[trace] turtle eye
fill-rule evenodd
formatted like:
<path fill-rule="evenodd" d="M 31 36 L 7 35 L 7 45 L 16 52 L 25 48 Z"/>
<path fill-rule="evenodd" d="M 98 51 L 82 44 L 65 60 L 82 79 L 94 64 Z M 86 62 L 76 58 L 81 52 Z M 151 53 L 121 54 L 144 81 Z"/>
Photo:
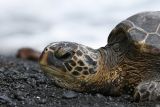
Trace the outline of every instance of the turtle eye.
<path fill-rule="evenodd" d="M 66 59 L 70 57 L 71 57 L 72 54 L 70 52 L 66 52 L 66 53 L 60 56 L 59 58 L 62 59 Z"/>
<path fill-rule="evenodd" d="M 58 52 L 54 52 L 56 53 L 54 54 L 57 59 L 62 60 L 66 60 L 71 58 L 73 54 L 73 52 L 71 51 L 64 52 L 56 51 Z"/>

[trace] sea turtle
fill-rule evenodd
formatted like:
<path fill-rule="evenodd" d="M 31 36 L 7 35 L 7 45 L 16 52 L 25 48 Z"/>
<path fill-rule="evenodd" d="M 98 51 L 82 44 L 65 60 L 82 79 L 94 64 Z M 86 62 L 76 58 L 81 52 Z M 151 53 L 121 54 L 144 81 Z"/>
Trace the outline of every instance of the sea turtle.
<path fill-rule="evenodd" d="M 44 50 L 41 55 L 39 60 L 41 68 L 50 75 L 52 76 L 56 84 L 62 87 L 73 90 L 83 92 L 98 92 L 107 95 L 115 96 L 123 94 L 128 94 L 133 95 L 136 100 L 144 101 L 147 100 L 158 100 L 160 93 L 160 11 L 154 12 L 145 12 L 139 13 L 130 17 L 123 21 L 114 28 L 110 34 L 108 38 L 108 44 L 104 47 L 97 49 L 93 49 L 89 47 L 79 44 L 71 42 L 55 42 L 48 45 Z"/>

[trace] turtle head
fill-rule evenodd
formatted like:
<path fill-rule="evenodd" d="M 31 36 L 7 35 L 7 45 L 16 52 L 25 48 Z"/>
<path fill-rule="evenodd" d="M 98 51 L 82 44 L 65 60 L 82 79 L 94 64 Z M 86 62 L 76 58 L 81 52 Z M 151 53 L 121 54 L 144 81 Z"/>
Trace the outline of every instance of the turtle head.
<path fill-rule="evenodd" d="M 102 75 L 100 71 L 101 67 L 100 67 L 102 60 L 99 59 L 101 59 L 101 55 L 99 51 L 97 50 L 92 49 L 86 46 L 71 42 L 54 42 L 56 43 L 52 43 L 45 48 L 40 57 L 39 62 L 41 67 L 43 71 L 49 74 L 53 78 L 55 82 L 58 86 L 63 87 L 77 91 L 83 91 L 87 90 L 90 91 L 91 87 L 89 86 L 95 86 L 95 83 L 100 84 L 98 83 L 103 83 L 103 77 L 101 78 Z"/>

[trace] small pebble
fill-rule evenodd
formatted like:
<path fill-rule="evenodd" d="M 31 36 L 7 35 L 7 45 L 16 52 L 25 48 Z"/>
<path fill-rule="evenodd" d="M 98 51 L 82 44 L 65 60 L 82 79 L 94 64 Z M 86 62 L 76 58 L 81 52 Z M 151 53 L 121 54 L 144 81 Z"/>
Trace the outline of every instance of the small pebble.
<path fill-rule="evenodd" d="M 110 96 L 108 97 L 109 101 L 113 101 L 113 98 Z"/>
<path fill-rule="evenodd" d="M 2 72 L 6 70 L 2 67 L 1 69 L 0 67 L 0 72 Z"/>
<path fill-rule="evenodd" d="M 40 104 L 46 104 L 47 100 L 44 98 L 42 98 L 38 96 L 35 98 L 37 98 L 37 102 Z"/>
<path fill-rule="evenodd" d="M 25 97 L 27 94 L 20 91 L 16 91 L 14 92 L 15 94 L 14 95 L 16 99 L 20 101 L 24 101 L 25 99 L 24 95 Z"/>
<path fill-rule="evenodd" d="M 76 92 L 72 91 L 66 91 L 64 92 L 62 97 L 68 99 L 74 98 L 78 97 L 78 94 Z"/>
<path fill-rule="evenodd" d="M 155 107 L 160 107 L 160 104 L 156 104 Z"/>
<path fill-rule="evenodd" d="M 99 98 L 104 98 L 104 96 L 103 95 L 98 93 L 98 94 L 95 95 Z"/>
<path fill-rule="evenodd" d="M 1 95 L 0 98 L 0 102 L 3 103 L 12 103 L 11 99 L 7 96 L 5 95 Z"/>
<path fill-rule="evenodd" d="M 47 100 L 43 98 L 44 99 L 41 99 L 37 102 L 40 104 L 46 104 Z"/>

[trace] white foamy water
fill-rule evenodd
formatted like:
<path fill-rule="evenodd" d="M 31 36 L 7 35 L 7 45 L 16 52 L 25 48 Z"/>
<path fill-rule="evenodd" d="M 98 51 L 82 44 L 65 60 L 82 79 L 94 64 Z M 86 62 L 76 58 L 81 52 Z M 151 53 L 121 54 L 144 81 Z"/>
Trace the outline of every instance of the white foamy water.
<path fill-rule="evenodd" d="M 156 11 L 160 10 L 160 1 L 158 0 L 99 0 L 0 0 L 0 54 L 8 54 L 14 52 L 18 49 L 22 47 L 31 47 L 41 51 L 45 46 L 51 42 L 60 41 L 68 41 L 77 42 L 81 44 L 87 45 L 93 48 L 98 48 L 101 46 L 105 46 L 107 42 L 107 38 L 111 30 L 120 22 L 130 16 L 136 13 L 144 11 Z"/>

